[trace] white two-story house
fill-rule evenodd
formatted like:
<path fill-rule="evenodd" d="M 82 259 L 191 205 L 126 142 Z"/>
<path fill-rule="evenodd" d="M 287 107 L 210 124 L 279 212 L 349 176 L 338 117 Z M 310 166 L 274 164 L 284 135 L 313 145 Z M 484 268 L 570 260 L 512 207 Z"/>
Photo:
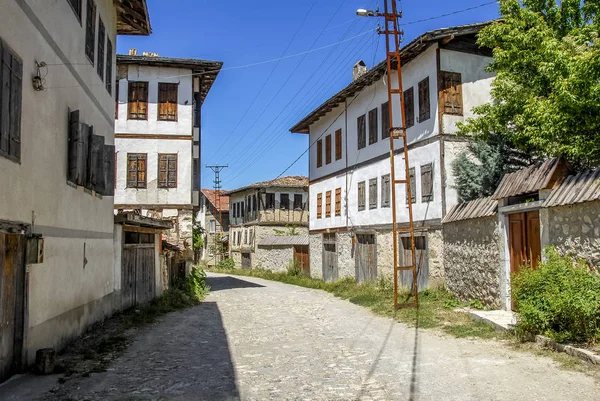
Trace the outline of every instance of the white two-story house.
<path fill-rule="evenodd" d="M 200 168 L 201 107 L 221 68 L 223 63 L 203 60 L 160 57 L 153 53 L 144 53 L 140 57 L 135 49 L 131 49 L 129 55 L 117 55 L 117 96 L 115 108 L 116 184 L 115 195 L 115 210 L 135 210 L 144 216 L 172 219 L 175 226 L 166 239 L 177 245 L 188 247 L 192 245 L 192 230 L 193 216 L 200 208 Z"/>
<path fill-rule="evenodd" d="M 363 61 L 355 64 L 352 82 L 296 124 L 290 131 L 309 135 L 311 147 L 309 159 L 310 199 L 310 243 L 311 275 L 330 280 L 355 276 L 358 281 L 371 280 L 379 276 L 393 274 L 393 256 L 390 170 L 389 113 L 393 113 L 394 121 L 401 121 L 400 107 L 396 103 L 392 111 L 388 103 L 386 61 L 368 71 Z M 402 48 L 404 95 L 408 142 L 412 199 L 407 199 L 404 185 L 396 188 L 397 215 L 400 225 L 409 223 L 407 202 L 412 202 L 416 233 L 416 245 L 421 287 L 427 286 L 429 277 L 443 277 L 441 220 L 449 209 L 458 202 L 451 166 L 453 161 L 466 147 L 466 139 L 456 136 L 456 123 L 472 116 L 471 108 L 490 101 L 490 86 L 493 76 L 485 70 L 491 60 L 491 50 L 479 48 L 476 42 L 477 34 L 487 23 L 434 30 L 423 34 Z M 396 179 L 404 179 L 405 173 L 401 139 L 396 141 Z M 402 284 L 409 285 L 409 276 L 401 275 Z M 408 248 L 408 238 L 401 238 L 400 244 Z M 406 256 L 405 251 L 401 251 L 400 258 Z"/>

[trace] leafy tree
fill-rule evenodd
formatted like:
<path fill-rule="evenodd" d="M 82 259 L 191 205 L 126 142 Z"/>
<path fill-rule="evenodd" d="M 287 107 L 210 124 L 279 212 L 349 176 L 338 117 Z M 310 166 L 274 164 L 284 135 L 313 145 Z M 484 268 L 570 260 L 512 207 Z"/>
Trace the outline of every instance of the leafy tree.
<path fill-rule="evenodd" d="M 504 136 L 508 142 L 525 152 L 545 157 L 563 155 L 577 168 L 600 166 L 600 1 L 593 0 L 522 0 L 522 4 L 517 0 L 499 0 L 502 19 L 481 30 L 478 40 L 479 44 L 493 49 L 494 60 L 488 68 L 497 74 L 492 86 L 492 103 L 474 108 L 476 116 L 460 126 L 460 133 L 486 139 L 495 133 Z"/>

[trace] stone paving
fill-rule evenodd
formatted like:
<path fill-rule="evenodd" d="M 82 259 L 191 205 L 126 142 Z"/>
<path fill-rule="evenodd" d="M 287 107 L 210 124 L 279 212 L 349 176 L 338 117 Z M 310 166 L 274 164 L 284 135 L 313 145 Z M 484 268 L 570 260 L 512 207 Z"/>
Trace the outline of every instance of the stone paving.
<path fill-rule="evenodd" d="M 168 314 L 159 322 L 141 331 L 135 341 L 121 358 L 115 361 L 107 372 L 94 374 L 88 378 L 68 381 L 63 387 L 67 396 L 59 399 L 82 400 L 339 400 L 508 400 L 515 401 L 600 400 L 600 389 L 590 376 L 559 369 L 551 359 L 511 350 L 497 342 L 451 338 L 434 331 L 416 329 L 373 315 L 366 309 L 336 298 L 325 292 L 251 278 L 241 278 L 212 274 L 208 277 L 213 291 L 202 305 L 180 313 Z"/>

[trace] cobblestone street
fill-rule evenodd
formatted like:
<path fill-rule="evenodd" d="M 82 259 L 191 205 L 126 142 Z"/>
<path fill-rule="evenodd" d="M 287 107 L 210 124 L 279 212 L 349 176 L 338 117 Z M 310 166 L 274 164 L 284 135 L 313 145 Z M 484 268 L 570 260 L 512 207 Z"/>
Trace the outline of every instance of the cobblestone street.
<path fill-rule="evenodd" d="M 107 372 L 94 374 L 88 378 L 68 381 L 65 385 L 72 400 L 415 400 L 598 400 L 600 390 L 591 378 L 579 373 L 560 370 L 551 359 L 511 350 L 499 343 L 451 338 L 430 330 L 419 330 L 372 315 L 368 310 L 338 299 L 327 293 L 253 278 L 240 278 L 211 274 L 209 280 L 213 291 L 202 305 L 180 313 L 169 314 L 158 323 L 144 329 L 123 356 L 114 362 Z"/>

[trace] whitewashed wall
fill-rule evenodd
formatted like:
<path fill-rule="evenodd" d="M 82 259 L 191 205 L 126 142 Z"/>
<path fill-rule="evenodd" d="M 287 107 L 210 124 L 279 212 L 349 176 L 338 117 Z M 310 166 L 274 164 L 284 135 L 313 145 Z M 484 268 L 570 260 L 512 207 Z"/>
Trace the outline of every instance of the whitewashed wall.
<path fill-rule="evenodd" d="M 182 140 L 144 139 L 116 138 L 115 142 L 117 154 L 117 161 L 116 168 L 117 174 L 115 194 L 115 205 L 123 204 L 128 205 L 135 204 L 150 205 L 154 204 L 165 205 L 186 205 L 191 204 L 192 196 L 192 149 L 190 140 Z M 143 189 L 133 188 L 127 188 L 127 153 L 147 153 L 147 188 Z M 158 188 L 158 153 L 178 154 L 177 188 Z"/>

